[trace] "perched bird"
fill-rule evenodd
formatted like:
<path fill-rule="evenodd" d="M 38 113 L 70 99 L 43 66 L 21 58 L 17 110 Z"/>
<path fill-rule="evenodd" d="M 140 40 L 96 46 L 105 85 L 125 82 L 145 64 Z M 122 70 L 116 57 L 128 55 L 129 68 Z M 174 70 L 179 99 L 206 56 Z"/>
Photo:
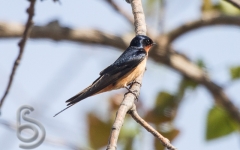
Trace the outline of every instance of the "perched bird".
<path fill-rule="evenodd" d="M 148 53 L 151 48 L 155 43 L 148 37 L 143 35 L 137 35 L 137 36 L 133 38 L 130 44 L 130 45 L 114 63 L 102 71 L 100 73 L 100 77 L 95 80 L 91 85 L 83 90 L 82 91 L 66 101 L 68 107 L 64 109 L 55 115 L 55 116 L 72 106 L 82 100 L 93 95 L 121 88 L 127 88 L 131 93 L 131 91 L 127 86 L 134 82 L 136 78 L 144 72 L 146 67 L 146 64 Z"/>

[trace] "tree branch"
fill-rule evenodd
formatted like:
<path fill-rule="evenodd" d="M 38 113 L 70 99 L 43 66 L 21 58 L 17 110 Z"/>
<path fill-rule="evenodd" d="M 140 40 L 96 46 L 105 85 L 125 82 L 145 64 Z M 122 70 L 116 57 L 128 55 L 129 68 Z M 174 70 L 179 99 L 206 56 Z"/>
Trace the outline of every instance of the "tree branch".
<path fill-rule="evenodd" d="M 240 9 L 240 1 L 238 0 L 224 0 L 226 1 L 233 5 L 239 9 Z"/>
<path fill-rule="evenodd" d="M 124 120 L 125 117 L 127 113 L 132 107 L 134 105 L 135 95 L 131 94 L 133 93 L 129 93 L 125 95 L 123 100 L 117 112 L 116 116 L 109 139 L 108 143 L 107 150 L 116 150 L 117 148 L 117 142 L 121 127 L 122 127 Z M 135 83 L 129 88 L 133 91 L 137 91 L 135 93 L 138 97 L 140 93 L 140 84 Z M 143 75 L 142 75 L 135 80 L 141 84 Z"/>
<path fill-rule="evenodd" d="M 17 68 L 21 60 L 23 53 L 25 45 L 26 42 L 30 33 L 31 28 L 33 24 L 32 19 L 34 15 L 34 9 L 35 1 L 37 0 L 30 0 L 30 5 L 28 9 L 27 8 L 28 18 L 25 29 L 23 33 L 21 41 L 18 44 L 20 49 L 19 52 L 18 56 L 15 61 L 12 70 L 8 84 L 4 94 L 0 102 L 0 110 L 8 93 L 12 84 L 13 79 Z"/>
<path fill-rule="evenodd" d="M 159 45 L 150 51 L 149 56 L 151 58 L 157 62 L 162 63 L 176 70 L 183 75 L 195 81 L 200 84 L 204 85 L 214 97 L 216 102 L 222 105 L 231 115 L 236 121 L 240 123 L 240 117 L 239 112 L 237 107 L 235 107 L 231 101 L 224 92 L 223 88 L 218 85 L 210 80 L 208 76 L 199 67 L 194 64 L 184 55 L 173 50 L 173 49 L 166 53 L 166 46 L 170 42 L 161 37 L 153 40 Z M 132 37 L 130 36 L 117 36 L 96 30 L 83 30 L 71 29 L 68 27 L 61 27 L 56 21 L 44 26 L 34 26 L 30 34 L 30 38 L 39 39 L 51 39 L 56 41 L 65 40 L 83 43 L 95 44 L 99 44 L 107 46 L 112 46 L 119 49 L 123 50 L 127 48 L 128 44 Z M 197 21 L 192 22 L 182 26 L 165 35 L 170 35 L 171 42 L 185 33 L 204 26 L 205 27 L 215 25 L 232 25 L 240 27 L 240 17 L 226 16 L 218 16 L 211 19 L 205 20 L 201 19 Z M 6 23 L 0 22 L 0 38 L 11 38 L 20 37 L 24 29 L 24 25 L 18 24 Z M 165 36 L 167 40 L 167 38 L 169 37 Z"/>
<path fill-rule="evenodd" d="M 135 31 L 136 35 L 146 35 L 147 31 L 146 26 L 145 18 L 142 6 L 142 4 L 141 0 L 129 0 L 130 4 L 131 2 L 132 12 L 134 16 L 134 21 Z"/>
<path fill-rule="evenodd" d="M 134 104 L 135 97 L 136 96 L 131 93 L 127 93 L 129 94 L 126 94 L 118 110 L 112 129 L 109 139 L 107 149 L 105 150 L 116 150 L 117 148 L 117 142 L 121 127 L 122 127 L 126 113 L 131 109 Z M 141 0 L 131 0 L 130 2 L 131 4 L 134 17 L 134 23 L 136 35 L 146 35 L 146 26 L 145 19 L 142 6 Z M 142 82 L 142 80 L 143 74 L 136 79 L 137 80 L 135 81 L 139 83 L 135 83 L 130 87 L 131 91 L 135 91 L 135 92 L 138 97 L 140 93 L 140 85 Z"/>
<path fill-rule="evenodd" d="M 159 48 L 154 49 L 150 52 L 150 56 L 155 60 L 161 61 L 163 63 L 178 71 L 183 75 L 193 80 L 198 83 L 203 85 L 209 90 L 213 97 L 216 103 L 220 104 L 224 108 L 225 108 L 236 121 L 240 123 L 240 114 L 239 110 L 231 101 L 224 92 L 223 88 L 218 85 L 210 80 L 206 73 L 197 66 L 190 61 L 186 56 L 176 52 L 171 47 L 171 43 L 182 35 L 190 31 L 197 29 L 201 27 L 216 25 L 231 25 L 240 26 L 240 17 L 230 16 L 213 16 L 211 17 L 191 22 L 183 25 L 165 35 L 161 36 L 158 40 Z"/>
<path fill-rule="evenodd" d="M 130 113 L 134 119 L 155 136 L 160 139 L 163 145 L 172 150 L 176 149 L 170 144 L 169 140 L 165 138 L 159 133 L 150 126 L 137 114 L 136 109 L 134 102 L 135 97 L 136 96 L 131 93 L 127 93 L 129 94 L 126 94 L 119 108 L 113 125 L 108 144 L 107 149 L 108 150 L 116 150 L 117 148 L 117 142 L 121 127 L 122 127 L 126 113 L 131 109 Z M 131 4 L 134 17 L 134 19 L 135 31 L 137 35 L 146 35 L 147 29 L 146 31 L 146 26 L 144 14 L 142 6 L 141 0 L 131 0 L 130 2 Z M 142 81 L 143 74 L 136 79 L 136 83 L 135 83 L 130 87 L 131 91 L 137 92 L 135 93 L 138 97 L 140 93 L 140 85 Z"/>
<path fill-rule="evenodd" d="M 175 147 L 171 145 L 170 141 L 166 138 L 164 137 L 159 133 L 144 120 L 139 116 L 136 109 L 136 105 L 134 104 L 132 108 L 128 113 L 132 116 L 132 118 L 142 126 L 148 131 L 154 135 L 154 136 L 160 140 L 163 145 L 164 146 L 168 148 L 170 150 L 176 150 L 176 148 Z"/>
<path fill-rule="evenodd" d="M 38 39 L 44 38 L 51 39 L 56 41 L 65 40 L 77 42 L 81 42 L 91 44 L 99 44 L 116 47 L 121 49 L 125 49 L 128 45 L 128 41 L 132 38 L 130 36 L 126 37 L 126 36 L 122 37 L 109 34 L 96 30 L 76 29 L 72 29 L 68 27 L 64 27 L 59 25 L 58 21 L 53 21 L 45 26 L 34 26 L 30 35 L 31 38 Z M 161 42 L 161 40 L 166 42 L 165 46 L 171 43 L 182 35 L 188 32 L 199 28 L 204 27 L 215 25 L 229 25 L 240 26 L 240 17 L 232 16 L 216 16 L 206 19 L 202 19 L 187 23 L 173 30 L 165 35 L 164 36 L 164 41 L 161 35 L 160 37 L 161 39 L 157 41 Z M 24 29 L 24 26 L 20 24 L 8 23 L 4 22 L 0 22 L 0 38 L 11 38 L 20 37 Z"/>
<path fill-rule="evenodd" d="M 176 70 L 183 75 L 191 79 L 196 82 L 205 86 L 209 91 L 212 95 L 215 101 L 215 103 L 219 104 L 227 111 L 228 111 L 232 118 L 236 120 L 239 124 L 240 122 L 240 116 L 239 109 L 235 106 L 224 92 L 223 88 L 212 81 L 209 78 L 206 73 L 193 63 L 185 56 L 173 50 L 172 50 L 168 53 L 158 53 L 156 52 L 151 55 L 150 56 L 156 60 Z M 155 53 L 154 58 L 153 56 Z"/>
<path fill-rule="evenodd" d="M 121 49 L 125 49 L 128 45 L 127 40 L 131 39 L 131 37 L 127 37 L 126 42 L 123 37 L 121 37 L 106 33 L 104 33 L 98 30 L 84 29 L 72 29 L 68 27 L 60 26 L 59 22 L 55 20 L 51 22 L 44 26 L 33 26 L 30 36 L 30 38 L 37 39 L 50 39 L 56 41 L 66 40 L 69 41 L 85 43 L 90 44 L 99 44 L 103 45 L 116 47 Z M 0 22 L 0 38 L 12 38 L 21 37 L 21 33 L 23 32 L 24 28 L 24 26 L 20 24 L 12 23 L 8 23 Z"/>
<path fill-rule="evenodd" d="M 207 17 L 209 18 L 203 18 L 199 20 L 193 21 L 185 24 L 179 27 L 178 27 L 165 35 L 168 37 L 168 44 L 171 44 L 174 40 L 178 38 L 184 34 L 189 33 L 187 32 L 192 31 L 199 28 L 208 26 L 219 25 L 229 25 L 240 26 L 240 17 L 238 16 L 222 16 L 216 15 L 218 16 Z"/>

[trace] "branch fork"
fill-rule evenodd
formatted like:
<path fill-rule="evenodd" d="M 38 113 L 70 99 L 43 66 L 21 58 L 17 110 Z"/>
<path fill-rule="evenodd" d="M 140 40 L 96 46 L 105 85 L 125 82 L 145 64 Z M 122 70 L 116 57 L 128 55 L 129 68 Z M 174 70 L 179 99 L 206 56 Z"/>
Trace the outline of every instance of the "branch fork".
<path fill-rule="evenodd" d="M 164 137 L 159 133 L 145 121 L 138 115 L 134 101 L 136 96 L 139 96 L 142 80 L 143 75 L 142 73 L 130 87 L 130 90 L 135 92 L 133 93 L 130 92 L 125 94 L 124 98 L 117 112 L 116 117 L 114 123 L 112 127 L 111 133 L 109 138 L 108 145 L 106 150 L 116 150 L 117 148 L 117 142 L 120 131 L 121 128 L 124 122 L 124 119 L 127 113 L 131 115 L 133 119 L 141 125 L 147 130 L 160 140 L 162 144 L 166 147 L 171 150 L 176 150 L 176 148 L 171 145 L 169 140 L 168 139 Z M 133 15 L 134 15 L 134 23 L 136 35 L 146 35 L 147 30 L 146 27 L 145 18 L 142 6 L 141 0 L 125 0 L 129 3 L 131 3 Z"/>

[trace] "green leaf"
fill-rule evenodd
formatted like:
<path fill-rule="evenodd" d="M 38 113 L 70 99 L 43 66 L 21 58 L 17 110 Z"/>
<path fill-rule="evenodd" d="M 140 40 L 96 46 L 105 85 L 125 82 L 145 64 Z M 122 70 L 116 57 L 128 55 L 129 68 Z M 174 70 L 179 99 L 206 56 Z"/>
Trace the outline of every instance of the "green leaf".
<path fill-rule="evenodd" d="M 147 6 L 149 7 L 153 7 L 153 5 L 157 3 L 158 0 L 147 0 L 146 3 Z"/>
<path fill-rule="evenodd" d="M 231 67 L 230 70 L 231 78 L 232 80 L 239 79 L 240 77 L 240 66 L 234 66 L 236 67 Z"/>
<path fill-rule="evenodd" d="M 106 123 L 97 118 L 93 113 L 89 113 L 88 116 L 88 125 L 89 129 L 88 130 L 89 140 L 91 145 L 94 149 L 98 149 L 106 145 L 107 145 L 108 136 L 110 135 L 111 125 L 111 123 Z"/>
<path fill-rule="evenodd" d="M 225 14 L 230 15 L 239 15 L 240 14 L 240 10 L 239 9 L 228 2 L 222 0 L 222 2 L 221 0 L 219 4 L 221 11 L 222 12 Z"/>
<path fill-rule="evenodd" d="M 196 63 L 200 68 L 205 69 L 206 69 L 206 65 L 202 59 L 198 59 L 196 62 Z"/>
<path fill-rule="evenodd" d="M 215 139 L 220 137 L 225 136 L 239 129 L 240 125 L 236 122 L 231 117 L 228 113 L 228 112 L 224 110 L 224 109 L 219 106 L 214 106 L 213 108 L 209 110 L 207 118 L 206 138 L 208 140 L 210 140 Z"/>
<path fill-rule="evenodd" d="M 139 135 L 140 130 L 140 126 L 134 122 L 133 123 L 131 118 L 131 120 L 132 121 L 128 120 L 125 119 L 124 126 L 122 126 L 121 131 L 119 137 L 119 141 L 124 148 L 122 149 L 125 150 L 130 150 L 134 149 L 132 148 L 134 140 L 137 135 L 138 133 Z"/>
<path fill-rule="evenodd" d="M 174 95 L 171 94 L 165 91 L 163 91 L 159 93 L 155 102 L 155 106 L 159 108 L 163 108 L 167 106 L 172 105 L 174 100 Z"/>
<path fill-rule="evenodd" d="M 132 136 L 131 138 L 127 138 L 124 146 L 123 150 L 132 150 L 133 148 L 132 149 L 133 143 L 134 138 Z"/>
<path fill-rule="evenodd" d="M 186 77 L 185 77 L 180 84 L 182 85 L 179 85 L 183 87 L 181 88 L 186 88 L 195 89 L 197 86 L 199 84 L 194 81 Z"/>
<path fill-rule="evenodd" d="M 177 96 L 179 103 L 180 101 L 183 97 L 187 88 L 194 89 L 198 86 L 198 85 L 199 84 L 194 81 L 186 77 L 184 77 L 179 84 L 179 86 L 178 91 L 176 96 Z"/>
<path fill-rule="evenodd" d="M 176 114 L 177 105 L 175 96 L 165 91 L 163 91 L 158 94 L 158 95 L 155 102 L 155 108 L 154 106 L 153 110 L 150 110 L 145 117 L 145 120 L 152 123 L 156 124 L 160 124 L 160 123 L 173 120 L 175 118 Z"/>

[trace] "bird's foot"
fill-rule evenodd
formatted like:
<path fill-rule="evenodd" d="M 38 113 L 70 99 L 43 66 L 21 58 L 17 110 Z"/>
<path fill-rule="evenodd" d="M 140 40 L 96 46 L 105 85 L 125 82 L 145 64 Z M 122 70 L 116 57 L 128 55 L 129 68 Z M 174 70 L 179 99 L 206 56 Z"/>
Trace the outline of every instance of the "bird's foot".
<path fill-rule="evenodd" d="M 129 91 L 123 95 L 125 96 L 129 93 L 132 93 L 135 97 L 135 98 L 138 102 L 138 97 L 136 93 L 134 93 L 138 91 L 135 90 L 133 91 L 126 86 L 124 87 Z"/>
<path fill-rule="evenodd" d="M 140 84 L 138 85 L 142 86 L 142 84 L 136 81 L 133 81 L 127 85 L 131 87 L 134 83 Z"/>
<path fill-rule="evenodd" d="M 136 83 L 140 85 L 141 87 L 142 85 L 142 84 L 136 81 L 132 81 L 134 82 L 132 84 Z"/>

